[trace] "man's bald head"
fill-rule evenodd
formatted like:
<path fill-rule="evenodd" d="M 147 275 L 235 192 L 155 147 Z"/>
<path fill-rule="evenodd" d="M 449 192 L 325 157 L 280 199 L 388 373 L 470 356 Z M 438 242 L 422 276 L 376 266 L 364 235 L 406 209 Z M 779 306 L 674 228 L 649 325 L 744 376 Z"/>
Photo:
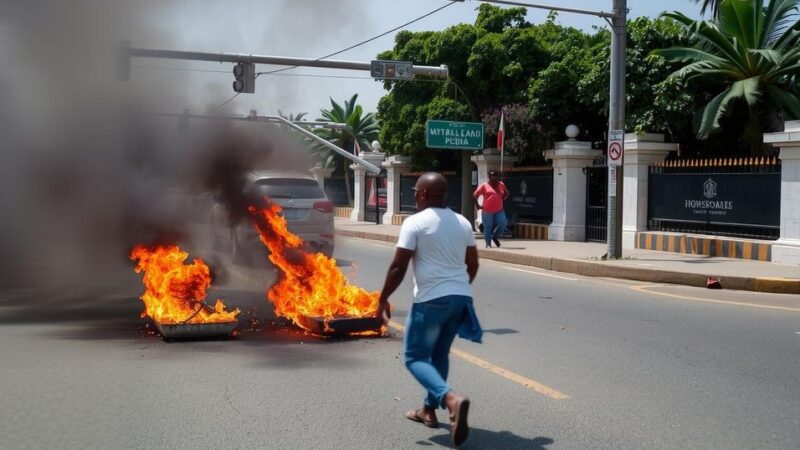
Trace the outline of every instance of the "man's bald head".
<path fill-rule="evenodd" d="M 445 203 L 446 185 L 446 180 L 444 176 L 436 172 L 428 172 L 419 177 L 415 186 L 417 205 L 420 210 L 428 207 L 443 207 Z"/>

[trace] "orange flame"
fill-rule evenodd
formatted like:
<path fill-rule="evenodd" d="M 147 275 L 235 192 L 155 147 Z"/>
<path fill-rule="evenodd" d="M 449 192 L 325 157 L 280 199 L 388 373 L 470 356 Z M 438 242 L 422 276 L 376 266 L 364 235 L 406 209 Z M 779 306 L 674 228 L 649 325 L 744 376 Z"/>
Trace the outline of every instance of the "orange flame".
<path fill-rule="evenodd" d="M 157 322 L 169 324 L 198 323 L 214 323 L 235 321 L 240 310 L 226 311 L 224 303 L 218 299 L 213 309 L 205 304 L 206 292 L 211 282 L 210 268 L 200 259 L 195 259 L 193 263 L 188 265 L 183 264 L 189 255 L 176 246 L 157 246 L 150 248 L 139 245 L 130 252 L 130 259 L 138 261 L 135 268 L 136 273 L 144 273 L 143 280 L 146 289 L 141 298 L 145 305 L 145 309 L 142 313 L 141 318 L 148 316 Z"/>
<path fill-rule="evenodd" d="M 284 217 L 280 215 L 281 207 L 276 204 L 270 204 L 266 207 L 259 209 L 253 206 L 249 208 L 255 226 L 262 242 L 270 251 L 269 259 L 283 274 L 279 281 L 268 291 L 267 297 L 274 305 L 276 314 L 290 319 L 297 325 L 307 329 L 303 324 L 302 317 L 321 317 L 327 321 L 336 318 L 372 317 L 377 311 L 379 291 L 369 292 L 360 287 L 351 285 L 336 264 L 336 260 L 319 253 L 312 254 L 303 250 L 303 239 L 289 231 Z"/>

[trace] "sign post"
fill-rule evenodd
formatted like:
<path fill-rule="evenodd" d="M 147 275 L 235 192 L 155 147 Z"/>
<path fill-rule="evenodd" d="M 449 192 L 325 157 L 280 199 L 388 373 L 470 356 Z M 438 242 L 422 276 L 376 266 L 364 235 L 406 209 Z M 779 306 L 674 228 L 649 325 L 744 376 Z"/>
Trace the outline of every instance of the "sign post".
<path fill-rule="evenodd" d="M 438 120 L 427 120 L 426 125 L 426 147 L 431 148 L 458 150 L 482 150 L 484 143 L 484 128 L 482 123 L 472 122 L 461 122 Z M 470 158 L 470 152 L 464 151 L 461 156 L 461 174 L 462 214 L 474 225 L 472 194 L 472 185 L 471 181 L 472 165 Z"/>
<path fill-rule="evenodd" d="M 618 195 L 619 194 L 619 181 L 624 152 L 624 130 L 610 130 L 609 136 L 607 156 L 608 174 L 607 230 L 607 236 L 608 258 L 612 258 L 621 256 L 618 250 L 621 246 L 621 235 L 617 231 L 617 227 L 621 214 L 617 214 L 621 209 Z"/>
<path fill-rule="evenodd" d="M 371 77 L 378 79 L 387 79 L 408 80 L 413 79 L 414 75 L 413 66 L 412 62 L 400 61 L 372 60 L 370 66 Z"/>

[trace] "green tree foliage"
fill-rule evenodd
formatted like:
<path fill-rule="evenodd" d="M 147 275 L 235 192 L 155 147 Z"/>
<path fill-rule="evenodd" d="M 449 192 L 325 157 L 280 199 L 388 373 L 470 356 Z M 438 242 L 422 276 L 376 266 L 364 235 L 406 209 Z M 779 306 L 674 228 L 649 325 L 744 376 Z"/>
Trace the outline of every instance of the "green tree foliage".
<path fill-rule="evenodd" d="M 294 113 L 285 114 L 282 110 L 278 110 L 279 116 L 285 119 L 293 122 L 297 122 L 305 120 L 306 112 Z"/>
<path fill-rule="evenodd" d="M 557 15 L 553 12 L 545 23 L 534 25 L 525 21 L 525 10 L 521 8 L 500 8 L 481 3 L 475 24 L 461 24 L 436 32 L 402 32 L 397 35 L 394 48 L 377 56 L 381 59 L 407 60 L 417 64 L 433 65 L 446 64 L 450 70 L 450 80 L 385 81 L 384 86 L 390 92 L 379 101 L 378 114 L 382 122 L 380 139 L 386 151 L 412 156 L 418 166 L 436 167 L 449 161 L 443 153 L 425 148 L 424 122 L 429 119 L 484 121 L 486 129 L 486 147 L 493 147 L 500 107 L 513 108 L 515 119 L 507 129 L 508 153 L 521 156 L 525 162 L 541 161 L 543 151 L 562 138 L 565 127 L 573 122 L 583 129 L 582 138 L 602 144 L 607 128 L 609 80 L 609 54 L 610 34 L 605 29 L 590 33 L 556 23 Z M 691 127 L 692 112 L 701 97 L 693 87 L 667 77 L 680 66 L 650 52 L 658 48 L 685 45 L 689 42 L 681 27 L 669 19 L 638 18 L 629 22 L 627 128 L 665 133 L 674 140 L 695 143 Z"/>
<path fill-rule="evenodd" d="M 461 24 L 436 32 L 400 32 L 396 37 L 394 49 L 378 54 L 379 59 L 405 60 L 422 65 L 447 64 L 451 78 L 443 83 L 436 80 L 386 81 L 385 86 L 390 92 L 379 101 L 378 113 L 381 123 L 380 141 L 388 152 L 412 156 L 419 167 L 440 167 L 445 162 L 456 160 L 452 152 L 430 150 L 425 147 L 424 123 L 429 119 L 480 121 L 484 111 L 501 105 L 527 102 L 526 88 L 530 78 L 549 63 L 548 56 L 536 37 L 534 28 L 525 21 L 525 8 L 502 9 L 482 3 L 475 24 Z"/>
<path fill-rule="evenodd" d="M 694 143 L 691 128 L 692 111 L 696 108 L 697 92 L 668 76 L 680 66 L 669 62 L 664 58 L 653 54 L 652 51 L 666 46 L 687 44 L 687 40 L 680 26 L 670 20 L 641 17 L 629 21 L 627 29 L 626 74 L 626 130 L 664 133 L 671 140 L 687 144 Z M 609 105 L 610 33 L 603 30 L 595 36 L 597 41 L 592 45 L 587 67 L 576 82 L 575 94 L 585 105 L 584 116 L 578 118 L 578 125 L 588 130 L 591 136 L 596 136 L 607 128 L 607 113 Z M 559 123 L 560 130 L 566 123 Z"/>
<path fill-rule="evenodd" d="M 726 129 L 744 129 L 742 136 L 753 155 L 763 151 L 762 134 L 764 128 L 775 129 L 784 118 L 800 118 L 800 19 L 800 0 L 771 0 L 765 5 L 764 0 L 724 0 L 719 3 L 718 19 L 713 21 L 693 20 L 678 12 L 666 13 L 665 16 L 674 20 L 687 31 L 692 45 L 671 47 L 655 52 L 671 61 L 686 64 L 672 76 L 681 80 L 713 81 L 722 84 L 717 94 L 698 111 L 696 128 L 699 138 L 706 138 L 721 130 L 725 124 L 724 119 L 728 119 Z M 743 124 L 737 117 L 744 116 Z"/>
<path fill-rule="evenodd" d="M 526 163 L 540 164 L 544 162 L 543 154 L 531 151 L 536 148 L 543 148 L 546 144 L 542 142 L 543 134 L 541 125 L 533 119 L 529 107 L 525 104 L 512 104 L 503 108 L 504 114 L 504 125 L 505 129 L 504 150 L 506 154 L 518 156 Z M 487 147 L 495 147 L 500 123 L 501 109 L 487 109 L 482 116 L 484 127 Z"/>

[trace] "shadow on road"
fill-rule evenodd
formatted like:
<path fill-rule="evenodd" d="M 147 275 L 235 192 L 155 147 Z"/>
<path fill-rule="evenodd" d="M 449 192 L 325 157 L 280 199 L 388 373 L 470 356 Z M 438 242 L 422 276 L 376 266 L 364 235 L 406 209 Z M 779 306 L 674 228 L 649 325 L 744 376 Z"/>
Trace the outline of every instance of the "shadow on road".
<path fill-rule="evenodd" d="M 532 439 L 518 436 L 508 431 L 493 431 L 472 427 L 470 430 L 469 437 L 466 443 L 458 448 L 467 449 L 475 449 L 494 448 L 508 450 L 512 449 L 537 450 L 546 450 L 548 446 L 554 444 L 554 439 L 540 436 Z M 448 433 L 435 436 L 430 438 L 429 441 L 418 441 L 417 444 L 423 446 L 437 445 L 445 447 L 452 447 L 451 437 L 448 429 Z"/>

